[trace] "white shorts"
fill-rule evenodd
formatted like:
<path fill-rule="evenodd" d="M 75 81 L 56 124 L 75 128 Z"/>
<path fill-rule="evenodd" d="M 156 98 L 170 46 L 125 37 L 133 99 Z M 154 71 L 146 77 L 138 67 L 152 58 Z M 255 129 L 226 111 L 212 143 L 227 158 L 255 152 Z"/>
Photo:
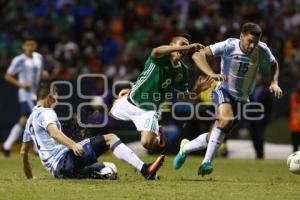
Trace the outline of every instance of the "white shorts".
<path fill-rule="evenodd" d="M 133 121 L 138 131 L 149 131 L 158 134 L 159 130 L 158 119 L 159 121 L 159 112 L 157 111 L 150 111 L 144 110 L 130 103 L 127 99 L 128 95 L 124 95 L 124 96 L 116 100 L 115 101 L 110 111 L 113 117 L 120 120 L 129 121 Z"/>

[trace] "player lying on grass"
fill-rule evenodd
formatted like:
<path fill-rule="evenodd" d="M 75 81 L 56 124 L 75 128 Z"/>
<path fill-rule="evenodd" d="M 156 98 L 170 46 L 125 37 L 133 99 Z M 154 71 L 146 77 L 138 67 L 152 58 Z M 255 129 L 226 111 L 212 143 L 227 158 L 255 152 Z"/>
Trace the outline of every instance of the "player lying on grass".
<path fill-rule="evenodd" d="M 163 102 L 165 102 L 167 96 L 175 90 L 181 92 L 188 93 L 187 72 L 187 66 L 182 61 L 186 53 L 198 51 L 205 46 L 197 43 L 189 44 L 189 40 L 184 36 L 177 36 L 172 38 L 171 43 L 167 45 L 160 46 L 153 49 L 145 64 L 143 72 L 139 76 L 137 80 L 133 85 L 130 92 L 115 101 L 111 109 L 110 114 L 115 118 L 120 120 L 131 121 L 135 124 L 137 130 L 141 132 L 141 143 L 145 148 L 149 150 L 163 148 L 166 144 L 166 140 L 163 134 L 159 130 L 159 126 L 158 122 L 160 113 L 160 107 Z"/>
<path fill-rule="evenodd" d="M 37 148 L 39 156 L 44 167 L 51 172 L 55 178 L 103 178 L 99 172 L 104 166 L 103 164 L 97 162 L 97 158 L 106 151 L 110 149 L 117 158 L 126 162 L 141 172 L 146 179 L 154 179 L 157 171 L 161 167 L 164 160 L 164 155 L 159 156 L 155 162 L 151 164 L 146 164 L 138 158 L 136 154 L 124 144 L 122 142 L 115 134 L 107 134 L 85 139 L 77 143 L 65 135 L 61 130 L 61 125 L 53 108 L 57 101 L 57 91 L 50 91 L 50 84 L 44 83 L 39 86 L 37 94 L 38 101 L 29 118 L 26 125 L 23 137 L 23 143 L 20 151 L 22 158 L 24 171 L 27 178 L 32 178 L 32 172 L 28 156 L 31 141 L 33 141 Z"/>
<path fill-rule="evenodd" d="M 259 25 L 254 23 L 245 23 L 242 28 L 240 39 L 234 38 L 230 38 L 226 40 L 209 46 L 198 52 L 194 53 L 193 59 L 199 68 L 207 75 L 213 78 L 219 82 L 212 94 L 212 99 L 217 111 L 217 119 L 210 133 L 206 133 L 202 134 L 192 141 L 182 140 L 179 152 L 173 162 L 173 167 L 178 170 L 184 163 L 188 153 L 197 150 L 207 148 L 205 156 L 198 170 L 198 174 L 204 175 L 209 174 L 213 171 L 212 162 L 216 152 L 225 135 L 229 133 L 232 128 L 235 121 L 235 117 L 238 112 L 237 108 L 242 108 L 242 106 L 249 101 L 249 96 L 254 89 L 256 76 L 259 67 L 271 67 L 272 73 L 272 78 L 269 90 L 279 98 L 282 96 L 282 90 L 278 85 L 279 67 L 275 58 L 266 44 L 260 41 L 262 31 Z M 215 74 L 207 61 L 214 57 L 221 57 L 221 74 Z M 240 110 L 239 113 L 245 113 Z"/>

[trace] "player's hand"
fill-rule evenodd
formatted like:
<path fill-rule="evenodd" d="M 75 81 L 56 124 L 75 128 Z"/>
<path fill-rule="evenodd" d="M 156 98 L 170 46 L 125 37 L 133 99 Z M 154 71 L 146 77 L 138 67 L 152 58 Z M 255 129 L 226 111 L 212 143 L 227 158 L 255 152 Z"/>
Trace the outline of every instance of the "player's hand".
<path fill-rule="evenodd" d="M 23 83 L 19 85 L 19 87 L 26 90 L 30 90 L 32 86 L 31 84 Z"/>
<path fill-rule="evenodd" d="M 205 46 L 199 43 L 192 43 L 194 44 L 190 44 L 189 47 L 189 51 L 191 52 L 195 52 L 199 51 L 204 48 L 205 48 Z"/>
<path fill-rule="evenodd" d="M 75 143 L 72 147 L 72 149 L 73 153 L 77 156 L 82 156 L 84 154 L 84 150 L 81 144 L 77 143 Z"/>
<path fill-rule="evenodd" d="M 273 93 L 274 93 L 275 97 L 277 98 L 281 98 L 283 94 L 282 90 L 281 89 L 278 85 L 277 83 L 272 82 L 270 86 L 269 87 L 270 92 Z"/>
<path fill-rule="evenodd" d="M 193 91 L 197 92 L 195 93 L 201 93 L 199 92 L 204 91 L 211 87 L 211 86 L 214 81 L 214 79 L 209 76 L 206 76 L 205 78 L 201 76 L 199 76 L 198 80 L 196 82 L 195 87 Z"/>
<path fill-rule="evenodd" d="M 209 75 L 209 77 L 216 81 L 226 81 L 227 79 L 228 78 L 224 75 L 220 74 L 211 74 L 213 75 Z"/>

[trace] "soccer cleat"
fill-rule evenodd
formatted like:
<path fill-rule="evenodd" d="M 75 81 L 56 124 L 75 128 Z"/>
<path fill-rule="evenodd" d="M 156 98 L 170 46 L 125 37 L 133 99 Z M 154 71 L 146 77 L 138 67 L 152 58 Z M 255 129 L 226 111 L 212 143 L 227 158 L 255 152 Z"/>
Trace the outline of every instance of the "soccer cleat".
<path fill-rule="evenodd" d="M 142 173 L 145 178 L 145 179 L 150 180 L 154 180 L 155 178 L 156 173 L 160 168 L 163 164 L 165 156 L 164 155 L 160 155 L 156 160 L 156 161 L 151 164 L 145 164 L 142 170 Z"/>
<path fill-rule="evenodd" d="M 9 157 L 11 152 L 10 150 L 7 150 L 2 147 L 1 146 L 1 150 L 3 154 L 5 157 Z"/>
<path fill-rule="evenodd" d="M 201 164 L 198 170 L 198 175 L 201 175 L 203 178 L 203 176 L 211 174 L 213 170 L 213 167 L 211 162 L 205 162 Z"/>
<path fill-rule="evenodd" d="M 183 150 L 184 145 L 190 141 L 187 139 L 183 139 L 180 144 L 180 149 L 178 153 L 174 159 L 173 162 L 173 168 L 176 170 L 180 168 L 181 168 L 185 161 L 187 156 L 187 153 L 184 153 Z"/>

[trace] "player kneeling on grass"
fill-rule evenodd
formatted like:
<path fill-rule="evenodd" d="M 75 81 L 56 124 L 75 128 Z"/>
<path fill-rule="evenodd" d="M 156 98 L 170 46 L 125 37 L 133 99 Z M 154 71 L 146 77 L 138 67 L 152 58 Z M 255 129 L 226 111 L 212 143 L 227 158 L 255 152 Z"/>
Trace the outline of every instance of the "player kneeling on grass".
<path fill-rule="evenodd" d="M 106 166 L 102 163 L 98 163 L 97 159 L 101 154 L 110 149 L 117 158 L 126 162 L 141 172 L 146 179 L 154 179 L 157 171 L 161 166 L 164 160 L 164 155 L 159 156 L 155 162 L 151 164 L 146 164 L 138 158 L 136 154 L 124 144 L 121 141 L 115 134 L 107 134 L 85 139 L 77 143 L 65 135 L 61 130 L 61 125 L 53 108 L 57 101 L 57 92 L 50 89 L 50 84 L 44 83 L 39 86 L 37 94 L 38 101 L 29 118 L 26 125 L 23 137 L 23 144 L 20 152 L 22 157 L 24 171 L 27 178 L 32 178 L 32 172 L 28 157 L 30 142 L 33 141 L 37 148 L 39 156 L 44 167 L 51 172 L 55 178 L 94 178 L 98 179 L 109 178 L 113 179 L 117 176 L 107 176 L 100 172 Z"/>

